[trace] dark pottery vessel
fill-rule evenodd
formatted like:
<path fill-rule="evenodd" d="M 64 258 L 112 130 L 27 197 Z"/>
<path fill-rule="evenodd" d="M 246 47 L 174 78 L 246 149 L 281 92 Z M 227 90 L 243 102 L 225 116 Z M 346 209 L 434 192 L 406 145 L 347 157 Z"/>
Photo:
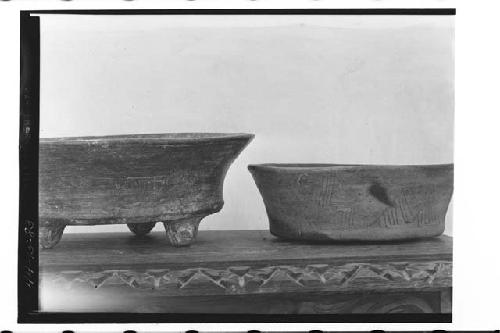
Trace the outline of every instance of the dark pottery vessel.
<path fill-rule="evenodd" d="M 138 235 L 145 235 L 153 228 L 156 222 L 163 222 L 170 242 L 176 246 L 189 245 L 196 237 L 198 225 L 205 216 L 221 211 L 223 204 L 223 181 L 229 166 L 253 138 L 253 134 L 181 133 L 169 134 L 125 135 L 116 136 L 40 139 L 39 158 L 39 241 L 41 248 L 51 248 L 58 243 L 66 225 L 127 224 L 131 231 Z"/>
<path fill-rule="evenodd" d="M 269 220 L 271 234 L 286 239 L 313 241 L 374 241 L 397 240 L 437 236 L 443 233 L 445 226 L 445 217 L 453 190 L 453 164 L 404 166 L 376 165 L 298 164 L 261 164 L 248 167 L 263 198 Z"/>

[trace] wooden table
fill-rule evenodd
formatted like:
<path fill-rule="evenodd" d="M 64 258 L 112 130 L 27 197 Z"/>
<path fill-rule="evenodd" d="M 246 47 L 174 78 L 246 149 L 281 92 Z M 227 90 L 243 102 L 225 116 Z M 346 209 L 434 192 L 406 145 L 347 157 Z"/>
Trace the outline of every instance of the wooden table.
<path fill-rule="evenodd" d="M 445 236 L 431 239 L 408 242 L 362 244 L 326 244 L 314 245 L 281 241 L 264 231 L 201 231 L 195 244 L 188 248 L 174 248 L 168 245 L 162 232 L 155 232 L 143 238 L 137 238 L 127 233 L 66 234 L 56 248 L 40 252 L 40 302 L 42 311 L 86 312 L 187 313 L 315 314 L 350 313 L 451 313 L 452 259 L 452 238 Z"/>

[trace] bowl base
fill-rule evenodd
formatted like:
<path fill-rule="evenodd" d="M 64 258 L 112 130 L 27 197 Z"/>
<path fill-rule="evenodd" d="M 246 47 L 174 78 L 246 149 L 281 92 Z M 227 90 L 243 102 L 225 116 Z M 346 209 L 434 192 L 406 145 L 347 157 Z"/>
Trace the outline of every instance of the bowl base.
<path fill-rule="evenodd" d="M 198 228 L 199 224 L 204 217 L 205 216 L 196 216 L 192 217 L 178 220 L 168 221 L 163 221 L 164 226 L 166 231 L 167 239 L 169 240 L 170 244 L 176 247 L 181 247 L 188 246 L 192 244 L 196 238 L 198 232 Z"/>
<path fill-rule="evenodd" d="M 366 228 L 346 230 L 339 229 L 337 230 L 324 230 L 318 229 L 305 231 L 298 226 L 291 228 L 291 224 L 282 223 L 274 220 L 270 220 L 270 232 L 275 236 L 282 239 L 292 241 L 300 241 L 314 243 L 331 243 L 354 242 L 380 242 L 403 241 L 409 241 L 417 239 L 437 237 L 444 233 L 445 226 L 444 217 L 439 224 L 420 226 L 404 226 L 397 228 Z"/>
<path fill-rule="evenodd" d="M 157 222 L 150 222 L 148 223 L 128 223 L 127 226 L 131 232 L 140 237 L 147 235 L 154 227 L 156 223 Z"/>
<path fill-rule="evenodd" d="M 48 249 L 52 248 L 57 245 L 62 237 L 66 224 L 62 222 L 48 222 L 39 227 L 39 248 L 44 249 Z"/>
<path fill-rule="evenodd" d="M 198 215 L 186 218 L 173 220 L 166 220 L 162 221 L 165 228 L 167 239 L 172 246 L 179 247 L 183 247 L 191 245 L 195 241 L 198 231 L 199 222 L 207 215 Z M 39 227 L 39 249 L 50 249 L 56 246 L 61 239 L 65 228 L 69 224 L 62 220 L 44 220 Z M 142 237 L 148 234 L 154 227 L 157 222 L 145 222 L 141 223 L 126 223 L 129 230 L 137 236 Z"/>

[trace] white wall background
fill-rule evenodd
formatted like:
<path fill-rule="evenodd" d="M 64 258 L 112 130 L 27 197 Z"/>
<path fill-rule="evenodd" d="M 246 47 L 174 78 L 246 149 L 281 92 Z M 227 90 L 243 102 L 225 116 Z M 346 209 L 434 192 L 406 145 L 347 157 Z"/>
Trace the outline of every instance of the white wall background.
<path fill-rule="evenodd" d="M 250 163 L 277 162 L 303 162 L 417 164 L 448 163 L 453 161 L 454 59 L 454 22 L 451 16 L 154 16 L 108 17 L 44 15 L 41 20 L 41 137 L 173 132 L 247 132 L 256 134 L 256 138 L 232 165 L 226 178 L 224 191 L 225 205 L 222 211 L 204 219 L 200 229 L 268 229 L 267 219 L 261 198 L 246 167 Z M 101 226 L 97 227 L 69 227 L 67 232 L 128 231 L 125 226 Z M 447 221 L 447 233 L 451 234 L 451 209 Z"/>

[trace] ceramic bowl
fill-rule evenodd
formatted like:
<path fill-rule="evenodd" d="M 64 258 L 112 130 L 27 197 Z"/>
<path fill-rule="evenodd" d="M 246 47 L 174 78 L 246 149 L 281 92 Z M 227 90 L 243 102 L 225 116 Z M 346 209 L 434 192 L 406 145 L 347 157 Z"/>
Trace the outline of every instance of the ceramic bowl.
<path fill-rule="evenodd" d="M 453 190 L 453 164 L 400 166 L 392 165 L 351 165 L 329 164 L 261 164 L 248 167 L 262 196 L 269 220 L 271 234 L 285 239 L 315 241 L 379 241 L 408 239 L 437 236 L 443 233 L 445 226 L 445 217 Z"/>
<path fill-rule="evenodd" d="M 127 224 L 134 233 L 141 235 L 148 233 L 156 222 L 163 222 L 169 239 L 174 246 L 188 245 L 195 239 L 199 222 L 207 215 L 218 212 L 223 207 L 223 181 L 230 165 L 253 138 L 253 134 L 183 133 L 164 134 L 130 135 L 41 139 L 39 150 L 39 197 L 40 245 L 44 248 L 50 248 L 57 244 L 66 225 Z"/>

